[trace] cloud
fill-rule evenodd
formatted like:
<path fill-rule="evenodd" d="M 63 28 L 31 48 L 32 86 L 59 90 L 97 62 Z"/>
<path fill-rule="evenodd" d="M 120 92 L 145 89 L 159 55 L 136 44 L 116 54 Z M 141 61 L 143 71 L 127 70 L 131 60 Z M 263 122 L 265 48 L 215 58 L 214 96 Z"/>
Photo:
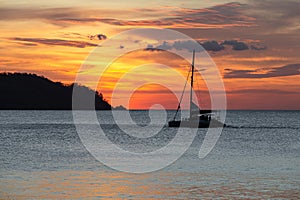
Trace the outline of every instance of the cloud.
<path fill-rule="evenodd" d="M 17 37 L 13 38 L 9 38 L 10 40 L 26 42 L 27 43 L 21 43 L 24 45 L 35 45 L 39 44 L 50 45 L 67 46 L 81 48 L 99 46 L 96 44 L 90 43 L 82 41 L 67 40 L 59 39 L 38 38 L 24 38 Z M 28 43 L 29 42 L 31 43 Z"/>
<path fill-rule="evenodd" d="M 107 38 L 107 36 L 103 34 L 97 34 L 95 35 L 91 35 L 90 34 L 89 39 L 92 40 L 96 38 L 99 40 L 106 40 Z"/>
<path fill-rule="evenodd" d="M 64 26 L 71 25 L 94 23 L 99 22 L 119 26 L 153 26 L 176 27 L 189 27 L 212 28 L 242 26 L 252 26 L 255 19 L 244 14 L 243 10 L 246 5 L 238 3 L 228 3 L 226 4 L 219 5 L 208 8 L 195 9 L 179 8 L 166 8 L 168 7 L 153 9 L 143 9 L 142 11 L 136 10 L 136 16 L 132 16 L 132 18 L 143 18 L 145 15 L 144 19 L 137 20 L 116 18 L 109 18 L 103 17 L 108 12 L 103 9 L 89 9 L 67 8 L 49 8 L 45 9 L 31 8 L 0 8 L 0 19 L 7 20 L 41 19 L 56 25 Z M 124 10 L 122 11 L 128 13 L 130 10 Z M 121 16 L 120 11 L 119 14 L 113 16 Z M 101 15 L 98 13 L 105 13 Z M 151 16 L 151 20 L 148 16 Z"/>
<path fill-rule="evenodd" d="M 262 50 L 266 50 L 267 48 L 267 46 L 259 44 L 255 44 L 257 45 L 252 45 L 250 46 L 251 50 L 258 50 L 258 51 Z"/>
<path fill-rule="evenodd" d="M 261 32 L 265 34 L 270 32 L 273 34 L 277 32 L 281 33 L 287 31 L 299 30 L 299 26 L 300 14 L 299 9 L 300 5 L 300 1 L 296 0 L 287 0 L 283 1 L 279 0 L 248 0 L 248 6 L 247 13 L 252 16 L 256 18 L 259 26 L 262 27 Z"/>
<path fill-rule="evenodd" d="M 39 46 L 37 44 L 33 43 L 22 43 L 23 46 Z"/>
<path fill-rule="evenodd" d="M 154 45 L 148 44 L 146 48 L 143 50 L 148 51 L 163 51 L 163 49 L 159 49 L 159 48 L 152 46 Z"/>
<path fill-rule="evenodd" d="M 200 46 L 198 45 L 193 41 L 189 40 L 187 41 L 176 41 L 171 45 L 172 47 L 173 48 L 177 50 L 182 50 L 184 49 L 190 52 L 192 52 L 194 50 L 197 52 L 203 51 L 203 49 L 198 47 Z"/>
<path fill-rule="evenodd" d="M 194 41 L 188 40 L 186 41 L 177 41 L 173 42 L 163 41 L 163 43 L 159 45 L 155 46 L 148 44 L 147 48 L 146 48 L 143 50 L 153 51 L 172 50 L 170 49 L 182 50 L 186 50 L 190 52 L 191 52 L 194 50 L 197 52 L 199 52 L 203 50 L 202 48 L 197 48 L 199 47 Z"/>
<path fill-rule="evenodd" d="M 248 89 L 230 90 L 226 90 L 226 94 L 235 95 L 239 95 L 252 94 L 250 95 L 257 94 L 300 94 L 300 91 L 288 90 L 288 88 L 284 89 Z M 169 90 L 164 90 L 160 88 L 159 90 L 137 90 L 136 93 L 151 94 L 169 94 Z M 222 90 L 215 90 L 211 91 L 207 90 L 194 90 L 195 93 L 200 95 L 205 96 L 211 94 L 224 94 L 224 91 Z M 183 92 L 180 90 L 175 90 L 171 91 L 174 92 L 176 94 L 180 94 Z M 111 89 L 105 89 L 101 92 L 107 93 L 111 92 Z M 119 91 L 122 92 L 127 93 L 127 91 Z"/>
<path fill-rule="evenodd" d="M 97 37 L 99 40 L 103 40 L 107 39 L 107 36 L 103 34 L 98 34 Z"/>
<path fill-rule="evenodd" d="M 232 46 L 232 49 L 237 51 L 244 50 L 248 50 L 249 48 L 248 44 L 244 42 L 235 40 L 226 40 L 222 42 L 219 42 L 215 40 L 210 40 L 208 41 L 198 41 L 199 44 L 207 51 L 217 52 L 225 49 L 224 45 L 228 45 Z M 204 50 L 197 45 L 196 45 L 194 41 L 189 40 L 185 41 L 181 41 L 169 42 L 165 41 L 161 44 L 156 46 L 150 45 L 149 44 L 145 50 L 154 51 L 175 49 L 178 50 L 186 50 L 190 52 L 194 50 L 197 52 Z M 257 42 L 256 46 L 251 45 L 251 50 L 263 50 L 267 48 L 263 46 L 262 46 L 258 43 Z"/>
<path fill-rule="evenodd" d="M 164 41 L 162 44 L 157 46 L 156 48 L 164 50 L 169 50 L 173 48 L 174 47 L 170 44 L 169 43 L 169 42 Z"/>
<path fill-rule="evenodd" d="M 199 43 L 202 45 L 205 50 L 210 51 L 219 51 L 224 50 L 224 46 L 216 41 L 212 40 L 214 41 L 206 41 L 202 43 Z"/>
<path fill-rule="evenodd" d="M 62 32 L 58 34 L 59 36 L 60 37 L 70 39 L 85 39 L 88 37 L 84 34 L 83 34 L 75 32 Z"/>
<path fill-rule="evenodd" d="M 224 75 L 224 78 L 265 78 L 278 77 L 289 76 L 300 75 L 300 63 L 296 63 L 298 64 L 291 64 L 280 67 L 258 70 L 239 70 L 225 69 L 226 71 Z"/>
<path fill-rule="evenodd" d="M 265 34 L 269 32 L 279 31 L 283 29 L 290 30 L 299 30 L 299 12 L 300 2 L 293 0 L 279 1 L 281 0 L 245 0 L 243 4 L 236 2 L 218 5 L 207 8 L 202 8 L 194 9 L 174 7 L 160 7 L 148 9 L 144 8 L 138 9 L 125 9 L 119 10 L 115 9 L 83 8 L 70 7 L 52 8 L 4 7 L 0 8 L 0 20 L 6 21 L 11 20 L 39 19 L 49 23 L 61 26 L 79 25 L 99 22 L 119 26 L 159 26 L 171 28 L 201 28 L 206 29 L 215 28 L 238 27 L 256 27 L 255 31 Z M 113 18 L 108 16 L 118 16 Z"/>
<path fill-rule="evenodd" d="M 244 89 L 242 90 L 230 90 L 225 92 L 228 94 L 299 94 L 300 92 L 298 91 L 281 90 L 279 89 Z"/>
<path fill-rule="evenodd" d="M 210 51 L 219 51 L 224 49 L 225 48 L 216 41 L 206 41 L 202 43 L 199 42 L 200 45 L 202 45 L 203 48 L 202 48 L 197 45 L 194 41 L 188 40 L 186 41 L 181 41 L 169 42 L 165 41 L 161 44 L 156 46 L 150 45 L 149 44 L 145 50 L 152 51 L 157 51 L 174 49 L 179 50 L 186 50 L 190 52 L 191 52 L 194 50 L 197 52 L 203 51 L 203 49 L 204 48 L 205 50 Z"/>
<path fill-rule="evenodd" d="M 65 22 L 77 23 L 80 22 L 92 22 L 90 23 L 99 22 L 106 23 L 111 25 L 126 26 L 153 26 L 176 27 L 192 27 L 215 28 L 222 27 L 245 26 L 252 26 L 255 19 L 244 15 L 242 12 L 243 10 L 244 4 L 236 3 L 228 3 L 207 8 L 203 9 L 195 9 L 179 8 L 171 10 L 165 10 L 165 17 L 161 17 L 161 10 L 162 9 L 150 10 L 148 12 L 155 12 L 160 13 L 156 19 L 129 20 L 124 20 L 113 18 L 96 18 L 98 17 L 90 18 L 62 18 L 61 20 Z M 143 11 L 147 13 L 147 10 Z"/>
<path fill-rule="evenodd" d="M 231 45 L 233 50 L 248 50 L 249 48 L 247 44 L 243 42 L 235 40 L 226 40 L 221 44 L 224 45 Z"/>

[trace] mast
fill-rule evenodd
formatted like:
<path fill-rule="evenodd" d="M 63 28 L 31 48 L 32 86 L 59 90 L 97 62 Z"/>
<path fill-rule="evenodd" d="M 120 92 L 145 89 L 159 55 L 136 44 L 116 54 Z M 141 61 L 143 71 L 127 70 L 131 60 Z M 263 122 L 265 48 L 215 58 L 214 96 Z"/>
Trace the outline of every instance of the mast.
<path fill-rule="evenodd" d="M 193 80 L 194 76 L 193 78 L 194 72 L 194 64 L 195 54 L 195 50 L 193 50 L 192 64 L 191 68 L 192 66 L 191 82 L 190 97 L 190 119 L 192 116 L 192 100 L 193 96 L 192 98 L 193 88 Z"/>

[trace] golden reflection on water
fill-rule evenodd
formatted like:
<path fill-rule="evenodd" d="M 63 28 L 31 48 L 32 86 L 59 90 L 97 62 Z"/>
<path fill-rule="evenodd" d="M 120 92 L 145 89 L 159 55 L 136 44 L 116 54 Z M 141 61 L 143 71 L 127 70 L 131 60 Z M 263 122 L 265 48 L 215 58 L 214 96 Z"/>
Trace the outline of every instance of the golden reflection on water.
<path fill-rule="evenodd" d="M 257 199 L 262 198 L 296 199 L 300 196 L 300 192 L 295 187 L 287 188 L 282 188 L 278 183 L 282 178 L 278 177 L 280 180 L 264 178 L 263 179 L 239 176 L 234 177 L 218 174 L 203 174 L 164 172 L 164 171 L 145 174 L 133 174 L 111 171 L 57 171 L 53 172 L 46 171 L 33 173 L 25 172 L 12 173 L 0 182 L 1 190 L 0 191 L 1 199 L 93 199 L 97 198 L 106 199 L 146 199 L 209 199 L 219 197 L 222 199 L 251 198 Z M 295 181 L 294 186 L 298 184 Z"/>

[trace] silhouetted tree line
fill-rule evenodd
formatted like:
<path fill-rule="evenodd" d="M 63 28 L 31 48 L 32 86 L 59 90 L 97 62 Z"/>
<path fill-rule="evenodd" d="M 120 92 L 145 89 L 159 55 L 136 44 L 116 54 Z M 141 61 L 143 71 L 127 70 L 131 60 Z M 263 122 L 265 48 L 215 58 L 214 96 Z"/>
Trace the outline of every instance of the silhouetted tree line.
<path fill-rule="evenodd" d="M 21 73 L 0 73 L 0 109 L 13 109 L 17 110 L 22 109 L 26 110 L 30 109 L 35 110 L 68 110 L 72 109 L 72 97 L 73 87 L 77 87 L 78 95 L 83 99 L 87 97 L 95 97 L 95 105 L 91 106 L 90 104 L 86 104 L 83 100 L 83 105 L 77 103 L 76 108 L 79 109 L 86 109 L 109 110 L 111 109 L 111 105 L 104 99 L 102 94 L 92 90 L 90 88 L 83 86 L 77 84 L 65 85 L 59 82 L 54 82 L 44 77 L 35 74 Z"/>

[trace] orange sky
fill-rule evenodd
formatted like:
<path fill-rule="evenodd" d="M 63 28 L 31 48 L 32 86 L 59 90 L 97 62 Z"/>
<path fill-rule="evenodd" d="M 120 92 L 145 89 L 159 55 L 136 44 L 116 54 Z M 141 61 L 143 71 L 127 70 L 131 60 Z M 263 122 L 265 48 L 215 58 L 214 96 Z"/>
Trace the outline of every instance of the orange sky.
<path fill-rule="evenodd" d="M 106 2 L 91 0 L 84 1 L 72 0 L 67 2 L 47 1 L 0 1 L 0 23 L 1 31 L 0 44 L 0 72 L 27 72 L 42 75 L 52 80 L 67 83 L 73 83 L 77 73 L 89 54 L 95 48 L 101 49 L 101 44 L 125 30 L 136 28 L 167 28 L 181 32 L 200 42 L 215 62 L 222 76 L 227 94 L 228 109 L 300 109 L 300 43 L 300 16 L 298 10 L 300 2 L 291 0 L 282 2 L 278 0 L 271 1 L 247 0 L 232 3 L 226 0 L 216 1 L 204 1 L 192 0 L 187 2 L 176 0 L 167 3 L 163 1 L 120 1 Z M 148 51 L 142 50 L 122 56 L 113 63 L 110 68 L 101 78 L 97 88 L 113 106 L 126 105 L 133 109 L 147 109 L 154 103 L 161 104 L 167 108 L 176 108 L 176 100 L 173 92 L 179 94 L 183 87 L 182 83 L 171 79 L 173 71 L 169 68 L 159 67 L 150 63 L 162 63 L 186 77 L 188 66 L 187 62 L 173 55 L 158 51 Z M 128 47 L 129 41 L 138 43 L 141 49 L 146 49 L 151 43 L 169 48 L 177 48 L 173 41 L 154 41 L 148 36 L 142 37 L 133 37 L 122 40 L 117 44 L 120 49 Z M 210 104 L 209 96 L 203 78 L 198 74 L 198 84 L 201 107 L 208 108 Z M 157 82 L 161 81 L 173 85 L 172 92 L 163 86 L 147 84 L 139 88 L 137 83 L 142 80 L 150 82 Z M 114 87 L 124 74 L 128 75 L 123 79 L 117 94 L 113 95 Z M 118 51 L 102 52 L 105 57 L 112 57 Z M 128 101 L 127 93 L 136 87 L 136 90 Z M 126 73 L 139 65 L 144 65 L 132 73 Z M 187 51 L 184 41 L 180 41 L 183 49 Z M 88 86 L 93 83 L 86 80 Z"/>

